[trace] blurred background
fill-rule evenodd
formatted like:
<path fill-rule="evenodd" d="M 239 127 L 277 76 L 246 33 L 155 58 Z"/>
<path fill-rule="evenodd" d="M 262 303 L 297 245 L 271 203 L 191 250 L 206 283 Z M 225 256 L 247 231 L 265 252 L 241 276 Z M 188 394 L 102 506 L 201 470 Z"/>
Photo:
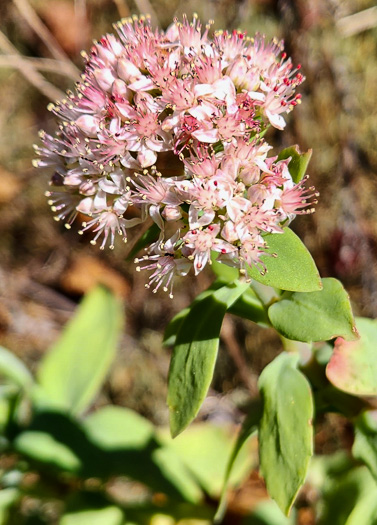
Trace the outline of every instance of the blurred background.
<path fill-rule="evenodd" d="M 298 217 L 292 225 L 312 253 L 322 276 L 332 276 L 341 279 L 350 294 L 355 314 L 377 318 L 377 139 L 377 8 L 372 0 L 208 0 L 1 0 L 0 5 L 0 344 L 10 349 L 33 369 L 71 316 L 80 297 L 98 281 L 107 284 L 126 300 L 126 331 L 115 363 L 98 402 L 98 406 L 110 403 L 133 408 L 159 426 L 167 423 L 166 382 L 170 351 L 162 346 L 162 333 L 169 320 L 212 281 L 211 272 L 176 283 L 174 301 L 161 292 L 154 296 L 144 287 L 146 275 L 134 272 L 134 263 L 126 261 L 129 248 L 118 243 L 114 252 L 102 252 L 88 243 L 89 239 L 78 235 L 76 224 L 69 231 L 54 221 L 44 193 L 48 187 L 49 174 L 32 167 L 33 143 L 38 142 L 38 129 L 54 132 L 54 118 L 46 109 L 48 102 L 63 97 L 66 89 L 72 88 L 82 66 L 80 51 L 90 47 L 91 41 L 112 30 L 112 23 L 131 14 L 149 13 L 155 26 L 166 28 L 175 16 L 197 12 L 202 22 L 213 18 L 215 29 L 244 29 L 251 35 L 258 32 L 284 39 L 287 52 L 296 64 L 301 63 L 306 82 L 300 87 L 304 102 L 289 115 L 286 131 L 270 130 L 269 139 L 278 150 L 297 143 L 303 152 L 312 147 L 313 155 L 309 168 L 310 181 L 321 194 L 315 215 Z M 229 316 L 224 323 L 220 356 L 211 393 L 202 410 L 200 417 L 239 421 L 238 407 L 256 390 L 256 380 L 261 370 L 279 350 L 280 342 L 274 333 Z M 328 415 L 315 439 L 318 451 L 327 452 L 348 441 L 347 424 L 340 416 Z"/>

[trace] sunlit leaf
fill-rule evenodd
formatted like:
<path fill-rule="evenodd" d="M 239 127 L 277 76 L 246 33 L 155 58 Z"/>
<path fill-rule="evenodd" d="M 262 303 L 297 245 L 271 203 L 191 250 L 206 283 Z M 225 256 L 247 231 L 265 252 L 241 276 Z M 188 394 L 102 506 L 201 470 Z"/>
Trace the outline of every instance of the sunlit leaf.
<path fill-rule="evenodd" d="M 10 522 L 8 520 L 10 507 L 12 507 L 22 496 L 20 489 L 11 487 L 7 488 L 3 487 L 0 492 L 0 525 L 6 525 Z"/>
<path fill-rule="evenodd" d="M 91 414 L 83 421 L 82 426 L 92 442 L 105 449 L 143 449 L 154 435 L 154 429 L 152 424 L 134 411 L 129 409 L 116 406 L 108 406 L 102 408 Z"/>
<path fill-rule="evenodd" d="M 249 286 L 245 283 L 236 282 L 223 287 L 192 306 L 189 313 L 185 318 L 177 334 L 175 347 L 173 351 L 169 374 L 168 401 L 170 412 L 170 423 L 172 435 L 176 436 L 195 418 L 206 395 L 212 379 L 219 343 L 219 336 L 223 318 L 227 310 Z"/>
<path fill-rule="evenodd" d="M 202 501 L 204 497 L 203 492 L 198 481 L 189 469 L 182 458 L 170 447 L 166 446 L 162 446 L 153 451 L 151 455 L 154 464 L 158 466 L 164 477 L 170 481 L 184 497 L 186 501 L 193 503 L 198 503 Z"/>
<path fill-rule="evenodd" d="M 359 467 L 352 463 L 350 467 L 336 468 L 325 468 L 326 475 L 323 477 L 322 482 L 318 488 L 321 494 L 320 509 L 318 523 L 325 525 L 375 525 L 376 521 L 377 491 L 377 487 L 366 467 Z M 332 462 L 332 456 L 326 456 L 326 462 Z"/>
<path fill-rule="evenodd" d="M 268 492 L 284 513 L 288 514 L 300 488 L 304 483 L 310 458 L 313 452 L 313 433 L 312 420 L 314 411 L 310 385 L 305 377 L 296 367 L 298 357 L 292 354 L 282 353 L 262 371 L 259 381 L 259 386 L 263 402 L 263 412 L 259 428 L 260 458 L 261 472 L 265 480 Z"/>
<path fill-rule="evenodd" d="M 61 337 L 43 360 L 39 369 L 38 376 L 47 403 L 67 410 L 74 414 L 78 414 L 85 410 L 96 395 L 105 377 L 114 358 L 122 324 L 122 306 L 120 300 L 104 287 L 97 287 L 85 297 L 75 316 L 65 329 Z"/>
<path fill-rule="evenodd" d="M 351 394 L 358 395 L 377 395 L 377 320 L 373 320 L 364 318 L 356 318 L 356 325 L 360 335 L 360 340 L 348 342 L 341 338 L 335 340 L 334 351 L 326 370 L 326 374 L 331 383 L 339 389 Z"/>
<path fill-rule="evenodd" d="M 320 277 L 315 264 L 308 250 L 296 234 L 288 228 L 284 228 L 284 233 L 267 234 L 263 237 L 269 248 L 265 251 L 269 254 L 261 257 L 268 270 L 263 276 L 256 267 L 248 267 L 248 273 L 251 278 L 263 284 L 284 290 L 306 292 L 321 290 L 322 286 Z"/>
<path fill-rule="evenodd" d="M 119 507 L 113 506 L 100 509 L 89 509 L 68 513 L 62 516 L 60 521 L 60 525 L 123 525 L 124 521 L 123 511 Z"/>
<path fill-rule="evenodd" d="M 340 282 L 332 278 L 322 279 L 323 287 L 321 291 L 306 293 L 296 293 L 288 294 L 269 308 L 268 315 L 274 328 L 285 337 L 292 340 L 307 342 L 330 340 L 338 336 L 351 340 L 359 338 L 357 332 L 348 295 Z"/>
<path fill-rule="evenodd" d="M 80 471 L 82 465 L 79 457 L 65 444 L 61 442 L 52 435 L 47 432 L 30 431 L 26 430 L 18 435 L 14 441 L 13 445 L 16 451 L 40 463 L 46 463 L 51 466 L 67 472 L 76 473 Z"/>
<path fill-rule="evenodd" d="M 221 492 L 229 458 L 234 446 L 234 428 L 230 425 L 205 422 L 193 424 L 183 433 L 173 440 L 166 438 L 167 446 L 175 452 L 193 475 L 203 489 L 213 498 L 218 498 Z M 246 446 L 240 452 L 237 458 L 234 462 L 232 471 L 229 478 L 229 484 L 233 487 L 240 483 L 247 475 L 253 465 L 253 458 Z"/>
<path fill-rule="evenodd" d="M 59 525 L 124 525 L 125 516 L 121 508 L 110 502 L 100 493 L 96 492 L 90 493 L 79 493 L 74 493 L 68 500 L 64 513 L 59 522 Z"/>
<path fill-rule="evenodd" d="M 8 350 L 1 346 L 0 347 L 0 375 L 5 377 L 22 388 L 28 390 L 33 384 L 33 378 L 28 370 L 21 360 Z"/>
<path fill-rule="evenodd" d="M 143 476 L 146 483 L 150 483 L 151 474 L 155 471 L 155 479 L 159 475 L 162 479 L 160 483 L 160 491 L 165 487 L 162 482 L 165 478 L 184 496 L 187 501 L 198 502 L 202 497 L 202 492 L 178 456 L 165 447 L 160 447 L 155 440 L 155 431 L 153 426 L 149 421 L 130 409 L 112 406 L 108 406 L 101 409 L 87 417 L 83 423 L 83 427 L 91 442 L 95 444 L 103 450 L 108 452 L 110 461 L 111 453 L 116 454 L 121 458 L 122 450 L 124 455 L 124 469 L 125 473 L 136 475 L 137 470 L 139 470 L 138 480 L 143 481 Z M 132 451 L 144 451 L 143 455 L 133 455 L 137 461 L 133 461 Z M 127 460 L 127 451 L 130 453 Z"/>
<path fill-rule="evenodd" d="M 377 522 L 377 487 L 370 483 L 368 489 L 366 486 L 365 490 L 358 500 L 356 504 L 348 518 L 345 525 L 375 525 Z"/>
<path fill-rule="evenodd" d="M 294 145 L 287 148 L 281 151 L 278 156 L 278 160 L 282 160 L 286 159 L 290 157 L 291 159 L 289 163 L 288 168 L 294 182 L 297 183 L 301 181 L 306 174 L 306 170 L 312 155 L 312 151 L 310 148 L 306 153 L 301 153 L 298 145 Z"/>

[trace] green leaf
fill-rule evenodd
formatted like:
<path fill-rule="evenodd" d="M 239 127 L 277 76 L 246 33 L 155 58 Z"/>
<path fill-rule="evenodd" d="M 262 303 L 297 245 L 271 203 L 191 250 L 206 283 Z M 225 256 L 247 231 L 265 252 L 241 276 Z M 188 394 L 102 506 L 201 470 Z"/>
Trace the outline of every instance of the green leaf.
<path fill-rule="evenodd" d="M 48 464 L 52 467 L 75 474 L 79 472 L 81 468 L 81 462 L 79 457 L 65 444 L 61 442 L 47 432 L 29 431 L 27 430 L 18 435 L 13 442 L 14 449 L 18 452 L 40 463 L 44 463 Z"/>
<path fill-rule="evenodd" d="M 108 501 L 101 493 L 81 492 L 83 493 L 73 493 L 68 500 L 67 506 L 64 513 L 59 522 L 59 525 L 123 525 L 125 518 L 122 509 Z"/>
<path fill-rule="evenodd" d="M 355 424 L 355 438 L 352 450 L 353 456 L 357 459 L 365 463 L 369 469 L 377 483 L 377 421 L 375 412 L 365 412 L 358 417 Z"/>
<path fill-rule="evenodd" d="M 348 342 L 341 338 L 335 340 L 334 351 L 326 370 L 326 374 L 331 383 L 339 389 L 354 395 L 377 395 L 377 320 L 373 320 L 365 318 L 356 318 L 356 325 L 360 335 L 360 340 Z"/>
<path fill-rule="evenodd" d="M 154 464 L 158 466 L 166 479 L 169 479 L 170 481 L 184 497 L 186 501 L 197 504 L 203 500 L 203 493 L 198 482 L 192 474 L 187 466 L 180 456 L 169 446 L 163 446 L 153 451 L 151 455 Z"/>
<path fill-rule="evenodd" d="M 108 406 L 97 411 L 84 420 L 83 427 L 91 442 L 109 453 L 109 460 L 112 452 L 116 454 L 128 451 L 131 460 L 131 452 L 138 451 L 143 452 L 129 474 L 139 469 L 139 479 L 143 482 L 143 471 L 141 467 L 145 466 L 144 478 L 148 485 L 150 475 L 155 470 L 154 476 L 160 484 L 160 490 L 164 489 L 163 481 L 168 480 L 186 500 L 195 503 L 199 502 L 202 497 L 202 492 L 177 455 L 165 447 L 160 447 L 155 440 L 155 433 L 153 425 L 147 420 L 132 410 L 120 407 Z M 131 461 L 125 467 L 125 474 L 130 466 Z"/>
<path fill-rule="evenodd" d="M 263 284 L 284 290 L 304 292 L 310 292 L 321 290 L 322 286 L 320 277 L 315 264 L 308 250 L 296 234 L 288 228 L 284 228 L 284 233 L 266 234 L 263 239 L 268 243 L 268 247 L 265 251 L 269 254 L 275 256 L 262 256 L 261 259 L 266 266 L 267 271 L 263 276 L 256 267 L 248 267 L 248 273 L 251 278 Z"/>
<path fill-rule="evenodd" d="M 1 346 L 0 347 L 0 374 L 8 379 L 14 383 L 18 386 L 26 390 L 30 389 L 33 384 L 33 378 L 28 370 L 21 360 L 16 357 L 13 353 Z"/>
<path fill-rule="evenodd" d="M 0 492 L 0 525 L 7 525 L 9 516 L 9 510 L 22 496 L 21 492 L 16 488 L 5 488 L 3 487 Z"/>
<path fill-rule="evenodd" d="M 165 458 L 169 465 L 165 465 L 161 459 L 165 453 L 155 434 L 154 429 L 148 421 L 130 410 L 117 407 L 104 407 L 80 423 L 65 413 L 46 411 L 37 411 L 27 431 L 18 435 L 14 441 L 14 449 L 40 465 L 45 470 L 60 471 L 86 478 L 94 477 L 104 480 L 114 476 L 124 476 L 139 481 L 156 492 L 164 493 L 172 500 L 196 503 L 202 499 L 202 493 L 198 484 L 179 459 L 170 453 Z"/>
<path fill-rule="evenodd" d="M 173 437 L 177 435 L 195 418 L 206 395 L 212 379 L 219 345 L 219 336 L 223 318 L 227 310 L 248 287 L 248 284 L 237 282 L 223 287 L 210 295 L 203 300 L 193 305 L 189 313 L 185 318 L 178 332 L 170 366 L 168 392 L 168 404 L 170 411 L 170 426 Z"/>
<path fill-rule="evenodd" d="M 108 406 L 98 410 L 87 417 L 82 424 L 83 428 L 92 442 L 104 449 L 110 450 L 123 449 L 142 449 L 146 447 L 154 435 L 154 430 L 153 426 L 149 421 L 130 409 L 114 406 Z"/>
<path fill-rule="evenodd" d="M 97 287 L 85 297 L 75 316 L 65 329 L 61 337 L 42 362 L 38 372 L 39 380 L 47 403 L 67 410 L 74 414 L 79 414 L 86 409 L 96 395 L 108 371 L 116 352 L 117 344 L 121 331 L 123 313 L 121 302 L 107 289 L 103 287 Z"/>
<path fill-rule="evenodd" d="M 310 148 L 306 153 L 301 153 L 298 145 L 294 145 L 285 149 L 280 152 L 278 156 L 278 160 L 283 160 L 291 157 L 288 167 L 293 180 L 296 184 L 300 182 L 306 174 L 306 170 L 312 155 L 312 151 Z"/>
<path fill-rule="evenodd" d="M 124 518 L 122 510 L 114 505 L 115 506 L 110 506 L 100 509 L 89 509 L 72 512 L 63 515 L 60 521 L 60 525 L 123 525 L 124 521 Z"/>
<path fill-rule="evenodd" d="M 354 508 L 349 516 L 347 520 L 346 525 L 375 525 L 377 522 L 377 487 L 370 483 L 361 496 L 358 500 Z"/>
<path fill-rule="evenodd" d="M 176 453 L 205 491 L 209 495 L 213 498 L 218 498 L 221 492 L 223 482 L 227 467 L 227 462 L 234 446 L 234 427 L 230 425 L 219 424 L 204 422 L 206 423 L 196 423 L 188 428 L 185 432 L 173 440 L 166 438 L 166 446 Z M 229 483 L 233 487 L 241 482 L 248 474 L 253 465 L 253 458 L 246 446 L 240 452 L 234 463 L 229 479 Z"/>
<path fill-rule="evenodd" d="M 282 353 L 264 369 L 259 379 L 259 386 L 263 401 L 263 412 L 259 427 L 260 458 L 261 472 L 265 480 L 268 492 L 287 516 L 300 488 L 304 483 L 310 459 L 313 453 L 313 432 L 312 421 L 314 408 L 310 386 L 304 375 L 296 369 L 298 356 L 290 354 Z"/>
<path fill-rule="evenodd" d="M 324 278 L 323 283 L 323 290 L 309 293 L 295 293 L 283 295 L 283 299 L 271 305 L 268 311 L 268 315 L 273 326 L 278 332 L 288 339 L 305 342 L 323 341 L 332 339 L 338 336 L 351 340 L 358 339 L 358 334 L 356 328 L 348 295 L 340 282 L 332 278 Z"/>
<path fill-rule="evenodd" d="M 318 523 L 325 525 L 375 525 L 376 519 L 377 488 L 372 477 L 365 467 L 354 467 L 349 469 L 331 470 L 324 468 L 328 471 L 326 476 L 324 476 L 320 485 L 316 487 L 322 496 L 320 502 L 320 510 Z M 332 462 L 332 456 L 326 456 L 326 462 Z"/>
<path fill-rule="evenodd" d="M 226 509 L 226 496 L 231 473 L 235 462 L 244 444 L 253 433 L 257 431 L 259 422 L 261 417 L 261 405 L 259 400 L 252 404 L 251 409 L 244 421 L 236 442 L 231 453 L 227 466 L 223 483 L 219 505 L 214 520 L 215 523 L 221 523 Z"/>

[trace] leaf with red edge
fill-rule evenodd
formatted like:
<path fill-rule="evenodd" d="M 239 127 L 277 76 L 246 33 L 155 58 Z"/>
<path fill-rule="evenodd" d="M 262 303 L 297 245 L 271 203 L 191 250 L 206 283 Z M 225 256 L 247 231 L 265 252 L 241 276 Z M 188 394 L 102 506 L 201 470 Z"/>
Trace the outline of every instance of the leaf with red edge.
<path fill-rule="evenodd" d="M 362 318 L 356 318 L 356 325 L 361 338 L 356 341 L 346 341 L 342 338 L 336 339 L 333 354 L 326 369 L 326 373 L 327 377 L 332 384 L 341 390 L 354 395 L 377 395 L 377 320 Z"/>

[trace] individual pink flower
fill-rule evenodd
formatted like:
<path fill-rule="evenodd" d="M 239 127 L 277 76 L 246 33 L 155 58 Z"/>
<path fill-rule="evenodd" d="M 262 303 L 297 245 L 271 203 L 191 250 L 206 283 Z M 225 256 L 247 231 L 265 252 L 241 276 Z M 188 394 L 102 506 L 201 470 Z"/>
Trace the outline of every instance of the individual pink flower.
<path fill-rule="evenodd" d="M 135 263 L 139 265 L 136 268 L 137 271 L 146 270 L 152 271 L 147 288 L 154 286 L 153 291 L 155 294 L 162 285 L 164 291 L 169 292 L 169 296 L 173 299 L 173 281 L 175 276 L 182 276 L 187 275 L 192 265 L 190 261 L 186 258 L 175 258 L 175 247 L 179 237 L 179 230 L 172 237 L 165 242 L 159 242 L 154 249 L 154 253 L 145 256 L 141 258 L 136 258 Z M 145 266 L 140 266 L 141 262 Z"/>
<path fill-rule="evenodd" d="M 195 229 L 190 231 L 183 237 L 186 247 L 191 249 L 192 252 L 189 258 L 194 260 L 194 270 L 196 275 L 202 270 L 210 259 L 211 250 L 224 254 L 236 251 L 236 248 L 224 240 L 217 238 L 220 228 L 219 224 L 212 224 L 204 229 Z"/>

